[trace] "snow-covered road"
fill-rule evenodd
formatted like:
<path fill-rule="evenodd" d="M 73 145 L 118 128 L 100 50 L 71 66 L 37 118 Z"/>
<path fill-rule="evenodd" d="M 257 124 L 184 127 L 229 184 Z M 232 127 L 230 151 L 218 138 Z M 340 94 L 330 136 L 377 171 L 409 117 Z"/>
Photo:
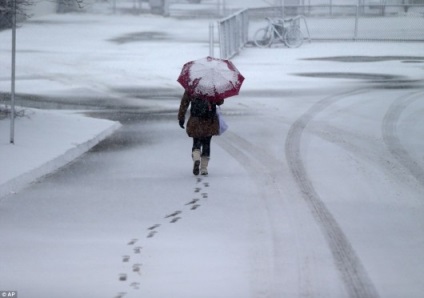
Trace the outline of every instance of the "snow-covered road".
<path fill-rule="evenodd" d="M 383 90 L 359 86 L 334 93 L 329 90 L 328 95 L 310 97 L 310 105 L 304 106 L 304 113 L 290 121 L 276 117 L 273 122 L 269 114 L 256 125 L 249 126 L 249 131 L 236 135 L 231 132 L 224 138 L 220 138 L 216 141 L 239 161 L 256 181 L 270 222 L 270 229 L 274 243 L 274 255 L 279 261 L 273 262 L 276 272 L 274 293 L 286 293 L 287 297 L 315 297 L 318 293 L 324 297 L 400 297 L 404 295 L 419 297 L 421 289 L 413 290 L 417 283 L 410 277 L 424 274 L 419 266 L 409 266 L 421 259 L 422 229 L 421 211 L 423 194 L 422 183 L 423 159 L 421 146 L 404 146 L 417 142 L 420 132 L 414 135 L 405 131 L 406 127 L 414 123 L 409 129 L 416 130 L 424 124 L 419 119 L 423 112 L 423 104 L 417 100 L 423 95 L 423 90 Z M 287 293 L 287 283 L 296 283 L 298 291 Z M 307 98 L 296 97 L 297 102 L 308 102 Z M 258 129 L 257 135 L 252 135 L 252 127 Z M 295 278 L 291 282 L 280 277 Z M 241 126 L 236 132 L 243 131 Z"/>

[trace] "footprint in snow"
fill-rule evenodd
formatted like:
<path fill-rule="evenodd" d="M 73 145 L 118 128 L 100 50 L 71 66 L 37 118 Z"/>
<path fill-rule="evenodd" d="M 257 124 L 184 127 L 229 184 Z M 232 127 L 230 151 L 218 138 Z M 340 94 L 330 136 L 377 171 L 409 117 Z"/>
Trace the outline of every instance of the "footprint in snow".
<path fill-rule="evenodd" d="M 199 201 L 200 200 L 196 198 L 191 201 L 185 204 L 186 205 L 192 205 Z"/>
<path fill-rule="evenodd" d="M 127 244 L 129 245 L 133 245 L 139 240 L 137 239 L 133 239 Z"/>
<path fill-rule="evenodd" d="M 136 282 L 134 282 L 130 284 L 130 286 L 137 290 L 139 289 L 140 283 Z"/>
<path fill-rule="evenodd" d="M 136 254 L 140 254 L 141 252 L 142 247 L 140 246 L 134 248 L 134 253 Z"/>
<path fill-rule="evenodd" d="M 156 231 L 152 231 L 148 234 L 147 238 L 151 238 L 155 236 L 154 235 L 158 232 Z"/>
<path fill-rule="evenodd" d="M 165 218 L 175 217 L 176 216 L 182 213 L 181 211 L 176 211 L 170 214 L 165 216 Z"/>
<path fill-rule="evenodd" d="M 161 224 L 156 224 L 148 228 L 148 230 L 153 230 L 159 227 L 160 225 Z"/>
<path fill-rule="evenodd" d="M 141 264 L 134 264 L 133 267 L 133 272 L 140 273 L 141 268 Z"/>
<path fill-rule="evenodd" d="M 192 210 L 196 210 L 199 206 L 200 208 L 200 204 L 194 204 L 191 209 Z"/>
<path fill-rule="evenodd" d="M 123 262 L 129 262 L 130 258 L 130 256 L 126 255 L 124 256 L 123 257 Z"/>
<path fill-rule="evenodd" d="M 173 218 L 170 222 L 171 223 L 176 223 L 179 219 L 180 221 L 181 217 L 177 217 Z"/>

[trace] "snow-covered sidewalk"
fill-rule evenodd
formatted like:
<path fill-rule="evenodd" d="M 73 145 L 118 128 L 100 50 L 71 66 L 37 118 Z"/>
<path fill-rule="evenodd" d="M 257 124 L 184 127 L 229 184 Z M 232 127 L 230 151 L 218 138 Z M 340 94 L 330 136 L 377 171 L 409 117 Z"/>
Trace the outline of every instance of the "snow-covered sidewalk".
<path fill-rule="evenodd" d="M 26 109 L 18 108 L 26 114 L 22 117 L 16 117 L 15 126 L 14 144 L 10 144 L 8 136 L 10 135 L 10 123 L 9 119 L 0 120 L 0 134 L 1 138 L 0 147 L 1 154 L 0 159 L 1 166 L 0 175 L 0 197 L 4 195 L 18 191 L 30 183 L 70 162 L 91 148 L 119 128 L 120 124 L 116 122 L 88 117 L 68 111 L 47 111 L 35 109 Z"/>

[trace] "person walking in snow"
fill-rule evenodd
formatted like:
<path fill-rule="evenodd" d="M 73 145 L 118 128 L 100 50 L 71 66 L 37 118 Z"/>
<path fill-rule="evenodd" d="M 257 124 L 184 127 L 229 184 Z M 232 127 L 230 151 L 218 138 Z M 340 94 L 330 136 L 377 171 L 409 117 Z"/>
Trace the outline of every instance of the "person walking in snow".
<path fill-rule="evenodd" d="M 219 134 L 219 122 L 215 106 L 224 104 L 224 99 L 213 103 L 198 96 L 192 95 L 190 96 L 186 91 L 181 100 L 178 115 L 179 126 L 184 129 L 185 120 L 185 116 L 188 109 L 190 106 L 190 116 L 186 125 L 186 131 L 189 137 L 193 138 L 192 154 L 193 164 L 193 174 L 196 175 L 208 175 L 208 169 L 207 169 L 210 158 L 211 142 L 212 136 Z"/>

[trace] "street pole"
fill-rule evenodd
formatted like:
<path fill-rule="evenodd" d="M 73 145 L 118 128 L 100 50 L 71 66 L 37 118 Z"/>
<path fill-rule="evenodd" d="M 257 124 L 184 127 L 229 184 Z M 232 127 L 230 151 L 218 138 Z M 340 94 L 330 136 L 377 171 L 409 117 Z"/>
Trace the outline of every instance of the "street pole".
<path fill-rule="evenodd" d="M 16 0 L 13 0 L 12 17 L 12 61 L 11 70 L 12 68 L 11 77 L 11 113 L 10 134 L 10 143 L 14 145 L 14 130 L 15 130 L 14 126 L 15 118 L 15 80 L 16 48 Z"/>
<path fill-rule="evenodd" d="M 211 21 L 209 25 L 209 55 L 210 57 L 214 57 L 214 23 Z"/>
<path fill-rule="evenodd" d="M 358 2 L 356 8 L 355 24 L 354 29 L 354 38 L 353 38 L 355 42 L 357 40 L 358 30 L 359 11 L 360 7 L 360 0 L 358 0 Z"/>

